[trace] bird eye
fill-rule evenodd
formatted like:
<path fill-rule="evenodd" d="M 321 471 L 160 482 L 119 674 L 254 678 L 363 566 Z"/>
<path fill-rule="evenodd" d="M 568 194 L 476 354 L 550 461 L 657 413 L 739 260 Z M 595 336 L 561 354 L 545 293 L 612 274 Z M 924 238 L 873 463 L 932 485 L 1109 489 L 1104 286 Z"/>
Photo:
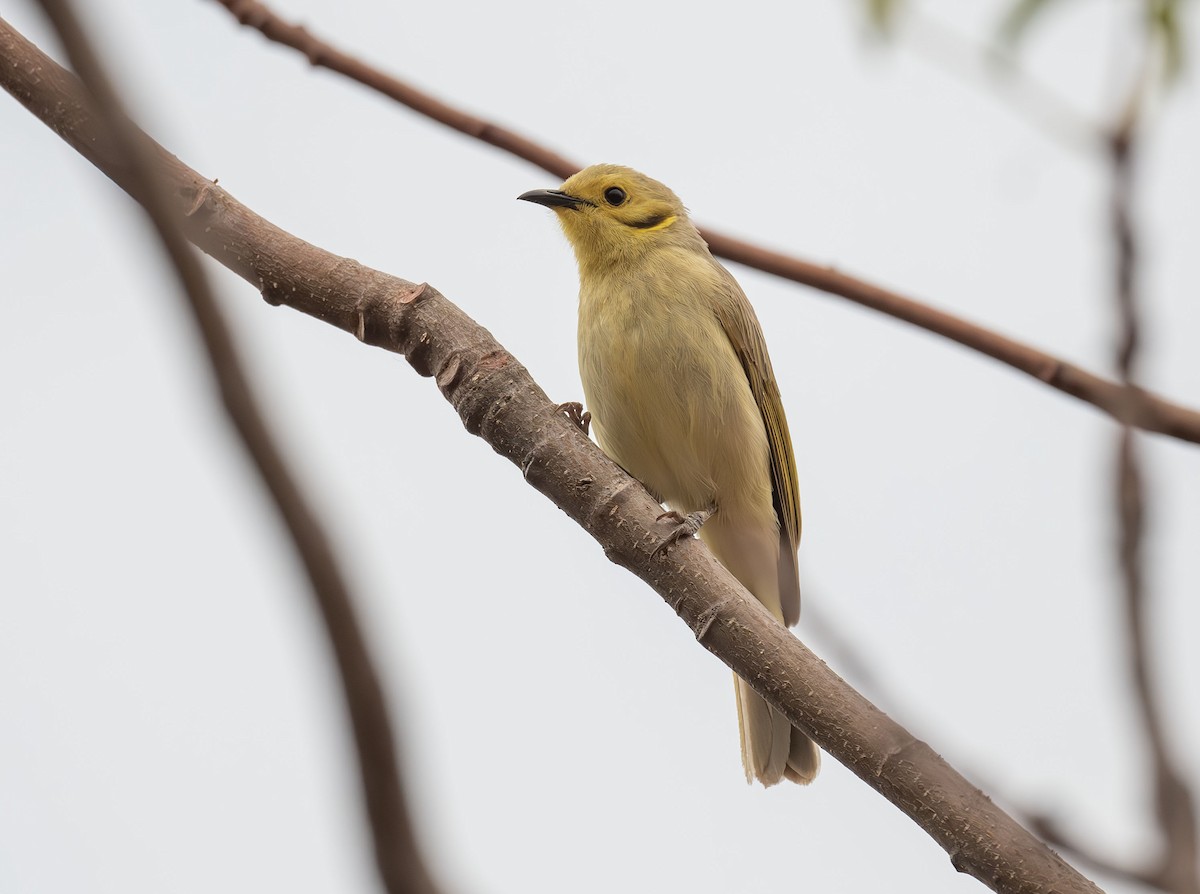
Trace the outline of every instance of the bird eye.
<path fill-rule="evenodd" d="M 607 203 L 614 206 L 618 206 L 625 202 L 627 197 L 625 191 L 619 187 L 614 186 L 605 190 L 604 194 L 604 198 Z"/>

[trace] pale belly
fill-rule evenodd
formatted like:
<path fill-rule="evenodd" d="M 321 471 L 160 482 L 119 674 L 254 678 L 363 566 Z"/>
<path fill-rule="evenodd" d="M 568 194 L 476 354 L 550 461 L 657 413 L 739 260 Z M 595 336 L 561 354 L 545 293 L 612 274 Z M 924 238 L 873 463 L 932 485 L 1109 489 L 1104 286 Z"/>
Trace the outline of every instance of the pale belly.
<path fill-rule="evenodd" d="M 685 513 L 717 505 L 724 516 L 773 514 L 767 438 L 761 417 L 742 368 L 722 328 L 713 314 L 668 304 L 655 311 L 625 308 L 626 313 L 587 313 L 586 301 L 581 309 L 581 333 L 588 327 L 580 342 L 580 373 L 597 440 L 606 453 L 669 505 Z"/>

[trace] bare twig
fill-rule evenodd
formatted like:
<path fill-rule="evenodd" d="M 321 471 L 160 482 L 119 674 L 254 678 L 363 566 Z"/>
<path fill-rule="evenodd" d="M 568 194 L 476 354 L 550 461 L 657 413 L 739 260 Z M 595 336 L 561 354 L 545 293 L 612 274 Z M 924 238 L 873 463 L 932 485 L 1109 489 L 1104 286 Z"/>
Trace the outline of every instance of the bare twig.
<path fill-rule="evenodd" d="M 525 479 L 595 537 L 609 558 L 644 579 L 673 608 L 705 646 L 843 764 L 908 815 L 948 852 L 953 866 L 1005 894 L 1094 894 L 1098 889 L 1016 823 L 930 749 L 856 693 L 752 598 L 697 539 L 683 542 L 666 556 L 654 557 L 661 538 L 660 506 L 640 485 L 600 452 L 542 391 L 525 370 L 492 336 L 431 287 L 400 280 L 332 255 L 279 230 L 160 148 L 155 164 L 170 183 L 174 205 L 190 239 L 210 255 L 258 287 L 269 303 L 285 304 L 352 333 L 366 343 L 402 353 L 419 373 L 432 376 L 467 428 L 520 468 Z M 128 181 L 110 136 L 95 127 L 89 103 L 72 78 L 4 23 L 0 23 L 0 84 L 119 185 Z"/>
<path fill-rule="evenodd" d="M 149 215 L 160 242 L 177 273 L 230 420 L 257 469 L 292 538 L 293 545 L 306 570 L 335 655 L 358 754 L 364 800 L 374 838 L 377 866 L 389 894 L 437 894 L 437 889 L 421 857 L 407 808 L 386 701 L 359 623 L 351 596 L 329 541 L 267 427 L 241 363 L 238 351 L 198 257 L 183 235 L 178 203 L 171 200 L 155 169 L 160 149 L 132 124 L 67 0 L 38 0 L 57 32 L 72 64 L 94 99 L 95 128 L 108 140 L 122 171 L 122 185 Z"/>
<path fill-rule="evenodd" d="M 889 711 L 896 712 L 899 702 L 884 680 L 884 675 L 879 673 L 852 638 L 846 635 L 836 622 L 832 621 L 820 608 L 819 598 L 812 597 L 813 589 L 810 584 L 806 584 L 805 598 L 806 602 L 803 612 L 804 626 L 807 636 L 820 645 L 822 653 L 827 661 L 872 697 L 874 701 L 887 707 Z"/>
<path fill-rule="evenodd" d="M 1069 832 L 1055 815 L 1043 809 L 1035 809 L 1015 805 L 1009 810 L 1015 818 L 1051 846 L 1072 855 L 1076 861 L 1098 872 L 1116 879 L 1160 889 L 1166 893 L 1180 890 L 1173 883 L 1174 877 L 1168 865 L 1163 860 L 1145 861 L 1145 865 L 1128 865 L 1111 859 Z M 836 626 L 810 608 L 805 608 L 806 630 L 824 645 L 828 660 L 841 667 L 879 702 L 893 712 L 904 713 L 902 703 L 882 680 L 889 675 L 887 668 L 876 668 L 849 637 L 844 636 Z M 986 776 L 969 768 L 966 774 L 985 790 L 995 792 L 997 788 L 989 784 Z"/>
<path fill-rule="evenodd" d="M 1124 865 L 1103 857 L 1095 849 L 1067 833 L 1051 816 L 1035 815 L 1031 825 L 1047 842 L 1077 856 L 1081 861 L 1111 875 L 1155 887 L 1169 894 L 1200 894 L 1200 839 L 1194 795 L 1172 757 L 1157 691 L 1152 679 L 1150 639 L 1147 622 L 1148 596 L 1144 570 L 1145 489 L 1136 434 L 1129 425 L 1122 425 L 1117 436 L 1115 506 L 1118 531 L 1118 550 L 1129 675 L 1145 741 L 1150 753 L 1151 799 L 1159 833 L 1159 853 L 1142 865 Z M 1128 402 L 1137 400 L 1136 378 L 1142 339 L 1138 286 L 1138 241 L 1134 215 L 1136 164 L 1140 115 L 1149 73 L 1148 57 L 1107 140 L 1111 182 L 1109 217 L 1114 253 L 1114 295 L 1119 332 L 1114 351 L 1115 365 Z"/>
<path fill-rule="evenodd" d="M 1160 832 L 1160 854 L 1140 867 L 1112 861 L 1064 830 L 1054 818 L 1042 813 L 1028 813 L 1031 828 L 1050 843 L 1104 873 L 1176 894 L 1200 894 L 1200 852 L 1194 796 L 1170 755 L 1161 709 L 1151 677 L 1149 636 L 1146 617 L 1148 600 L 1144 572 L 1145 489 L 1135 432 L 1126 421 L 1117 435 L 1116 487 L 1119 554 L 1129 671 L 1142 730 L 1150 751 L 1153 809 Z M 1115 260 L 1114 289 L 1119 335 L 1115 350 L 1115 364 L 1123 393 L 1120 399 L 1131 411 L 1142 395 L 1136 384 L 1141 337 L 1137 283 L 1138 243 L 1134 220 L 1134 178 L 1139 118 L 1150 79 L 1150 54 L 1146 55 L 1116 124 L 1108 132 L 1084 124 L 1044 90 L 1024 91 L 1020 109 L 1042 123 L 1045 129 L 1077 147 L 1105 149 L 1111 175 L 1110 222 Z M 912 13 L 921 46 L 934 50 L 937 57 L 962 67 L 964 56 L 956 51 L 954 33 Z M 1065 120 L 1071 124 L 1064 132 L 1059 127 Z"/>
<path fill-rule="evenodd" d="M 1016 819 L 1051 846 L 1072 855 L 1076 861 L 1098 872 L 1119 880 L 1156 888 L 1166 892 L 1188 891 L 1177 884 L 1178 875 L 1169 862 L 1161 859 L 1145 861 L 1143 865 L 1130 865 L 1113 860 L 1069 832 L 1055 815 L 1043 809 L 1033 809 L 1016 805 L 1010 811 Z M 824 645 L 828 660 L 841 667 L 879 702 L 886 705 L 889 711 L 903 713 L 902 703 L 882 680 L 889 675 L 887 668 L 876 668 L 851 639 L 842 634 L 836 626 L 810 608 L 805 608 L 806 630 Z M 996 792 L 997 788 L 989 784 L 986 776 L 968 768 L 967 776 L 977 782 L 984 790 Z"/>
<path fill-rule="evenodd" d="M 1055 818 L 1043 813 L 1029 814 L 1029 823 L 1031 830 L 1052 846 L 1070 854 L 1081 863 L 1090 867 L 1095 871 L 1123 881 L 1145 885 L 1167 891 L 1166 879 L 1154 870 L 1125 865 L 1108 858 L 1068 833 Z"/>
<path fill-rule="evenodd" d="M 1150 751 L 1154 812 L 1161 836 L 1160 864 L 1148 874 L 1160 879 L 1163 890 L 1175 894 L 1200 894 L 1200 841 L 1194 797 L 1172 757 L 1150 664 L 1150 649 L 1146 615 L 1148 603 L 1144 569 L 1145 488 L 1134 430 L 1125 424 L 1119 432 L 1117 450 L 1117 515 L 1119 522 L 1119 552 L 1128 642 L 1129 671 L 1145 737 Z M 1110 221 L 1116 257 L 1115 296 L 1120 331 L 1114 358 L 1121 382 L 1134 398 L 1137 366 L 1140 357 L 1141 329 L 1137 283 L 1138 247 L 1133 212 L 1138 114 L 1145 77 L 1141 77 L 1110 141 L 1111 177 Z"/>
<path fill-rule="evenodd" d="M 1200 443 L 1200 412 L 1138 389 L 1136 402 L 1129 403 L 1121 386 L 1054 356 L 949 313 L 826 266 L 808 262 L 703 227 L 703 233 L 715 255 L 838 296 L 942 336 L 999 361 L 1099 409 L 1121 422 L 1195 443 Z M 312 64 L 344 75 L 399 102 L 418 113 L 525 160 L 564 180 L 582 166 L 522 135 L 454 107 L 333 47 L 301 26 L 289 24 L 257 0 L 216 0 L 243 24 L 258 30 L 269 39 L 302 52 Z"/>

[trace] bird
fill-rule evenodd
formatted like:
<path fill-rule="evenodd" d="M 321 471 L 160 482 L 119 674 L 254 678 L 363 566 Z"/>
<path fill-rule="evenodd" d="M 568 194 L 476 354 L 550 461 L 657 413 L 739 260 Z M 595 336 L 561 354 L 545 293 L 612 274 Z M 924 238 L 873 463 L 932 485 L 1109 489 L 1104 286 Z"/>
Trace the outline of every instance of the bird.
<path fill-rule="evenodd" d="M 629 167 L 600 163 L 580 170 L 556 189 L 532 189 L 517 198 L 551 208 L 574 251 L 579 270 L 578 365 L 592 430 L 601 449 L 670 509 L 680 537 L 697 533 L 717 558 L 784 627 L 797 623 L 801 606 L 796 554 L 802 528 L 796 465 L 780 392 L 757 315 L 733 275 L 715 260 L 680 199 L 665 185 Z M 807 785 L 818 774 L 820 759 L 816 744 L 735 674 L 742 760 L 747 782 L 771 786 L 784 780 Z"/>

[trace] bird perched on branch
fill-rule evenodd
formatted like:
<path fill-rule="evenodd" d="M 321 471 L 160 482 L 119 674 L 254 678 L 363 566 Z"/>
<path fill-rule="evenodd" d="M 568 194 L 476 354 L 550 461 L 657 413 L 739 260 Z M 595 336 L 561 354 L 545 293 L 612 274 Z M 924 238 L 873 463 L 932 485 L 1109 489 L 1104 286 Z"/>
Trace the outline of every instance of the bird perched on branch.
<path fill-rule="evenodd" d="M 673 509 L 679 523 L 674 537 L 698 533 L 722 564 L 787 627 L 799 620 L 800 598 L 796 559 L 801 523 L 795 462 L 781 399 L 757 317 L 734 277 L 716 261 L 676 195 L 664 185 L 628 167 L 595 164 L 570 177 L 558 190 L 531 190 L 518 198 L 552 208 L 576 254 L 581 280 L 578 337 L 579 370 L 597 440 L 606 453 Z M 818 774 L 819 754 L 814 743 L 740 679 L 735 677 L 743 763 L 748 780 L 770 786 L 785 779 L 806 785 Z"/>

